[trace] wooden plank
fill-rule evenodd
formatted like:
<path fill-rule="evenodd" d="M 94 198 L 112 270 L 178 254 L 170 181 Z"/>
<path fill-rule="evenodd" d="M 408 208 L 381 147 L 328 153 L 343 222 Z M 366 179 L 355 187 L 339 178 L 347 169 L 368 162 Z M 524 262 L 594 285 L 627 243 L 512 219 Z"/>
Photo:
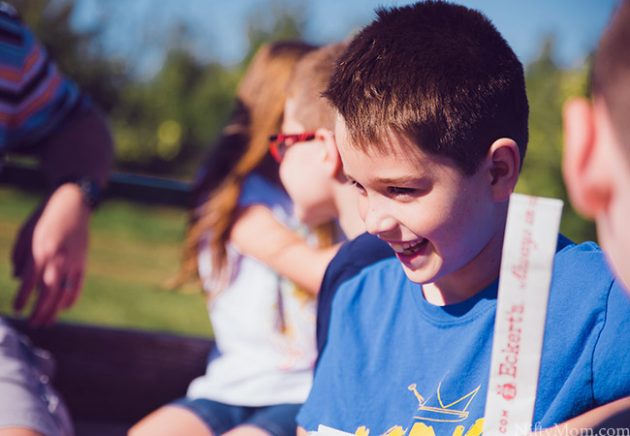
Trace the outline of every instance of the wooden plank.
<path fill-rule="evenodd" d="M 213 342 L 206 339 L 155 332 L 148 332 L 62 323 L 43 329 L 31 329 L 22 320 L 8 319 L 16 328 L 26 334 L 38 346 L 52 352 L 57 362 L 57 368 L 54 384 L 63 395 L 75 420 L 131 424 L 158 407 L 184 395 L 191 380 L 204 373 L 208 354 L 213 346 Z"/>
<path fill-rule="evenodd" d="M 104 200 L 112 198 L 123 199 L 137 203 L 184 208 L 189 208 L 192 204 L 191 184 L 183 181 L 158 177 L 138 175 L 127 173 L 115 172 L 111 176 L 104 194 Z M 37 167 L 11 162 L 5 162 L 0 173 L 0 185 L 16 186 L 22 189 L 42 192 L 49 189 L 43 176 Z"/>

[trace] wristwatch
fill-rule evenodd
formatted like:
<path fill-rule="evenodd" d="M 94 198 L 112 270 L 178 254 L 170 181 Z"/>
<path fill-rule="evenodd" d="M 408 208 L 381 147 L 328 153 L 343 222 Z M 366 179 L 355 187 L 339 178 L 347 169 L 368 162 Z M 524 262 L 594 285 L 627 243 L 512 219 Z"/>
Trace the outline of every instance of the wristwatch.
<path fill-rule="evenodd" d="M 57 185 L 57 187 L 67 183 L 77 184 L 82 194 L 85 205 L 91 210 L 95 210 L 102 200 L 102 196 L 103 192 L 102 189 L 96 181 L 87 177 L 68 177 L 61 180 Z"/>

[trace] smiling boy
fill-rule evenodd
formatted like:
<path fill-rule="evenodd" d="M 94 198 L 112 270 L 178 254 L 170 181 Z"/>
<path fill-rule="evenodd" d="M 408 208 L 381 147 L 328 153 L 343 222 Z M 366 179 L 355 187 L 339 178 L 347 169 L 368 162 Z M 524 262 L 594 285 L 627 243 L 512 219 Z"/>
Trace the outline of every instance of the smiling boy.
<path fill-rule="evenodd" d="M 378 11 L 378 18 L 356 36 L 338 62 L 326 94 L 338 113 L 335 132 L 344 171 L 359 193 L 359 210 L 369 232 L 390 244 L 398 259 L 382 260 L 343 284 L 332 306 L 328 344 L 321 357 L 312 390 L 297 420 L 301 427 L 312 432 L 321 424 L 352 432 L 401 434 L 478 435 L 482 433 L 489 371 L 499 269 L 509 196 L 514 189 L 526 150 L 528 108 L 522 66 L 503 38 L 482 14 L 464 7 L 442 2 L 423 2 L 408 6 Z M 630 358 L 615 351 L 630 346 L 630 322 L 625 315 L 630 303 L 609 272 L 600 249 L 593 243 L 576 245 L 560 235 L 555 260 L 534 421 L 536 427 L 547 428 L 630 393 Z"/>

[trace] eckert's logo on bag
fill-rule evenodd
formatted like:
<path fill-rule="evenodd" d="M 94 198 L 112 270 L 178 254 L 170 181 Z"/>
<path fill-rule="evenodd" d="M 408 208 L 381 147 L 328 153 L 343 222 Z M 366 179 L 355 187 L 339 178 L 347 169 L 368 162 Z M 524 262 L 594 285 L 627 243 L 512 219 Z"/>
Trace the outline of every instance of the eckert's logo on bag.
<path fill-rule="evenodd" d="M 513 436 L 528 434 L 531 426 L 535 401 L 548 296 L 562 205 L 560 200 L 540 198 L 513 194 L 510 200 L 503 250 L 492 353 L 489 387 L 485 413 L 484 436 L 508 435 Z"/>
<path fill-rule="evenodd" d="M 508 326 L 508 330 L 507 341 L 501 349 L 501 359 L 498 370 L 498 374 L 512 379 L 512 381 L 500 384 L 497 389 L 497 394 L 501 396 L 506 400 L 513 400 L 517 395 L 517 378 L 519 363 L 520 346 L 522 335 L 523 314 L 526 307 L 522 304 L 512 305 L 509 312 L 502 314 Z"/>
<path fill-rule="evenodd" d="M 503 316 L 503 325 L 507 326 L 507 332 L 503 346 L 500 350 L 501 355 L 497 375 L 509 377 L 512 381 L 504 382 L 497 387 L 497 394 L 507 401 L 512 400 L 518 395 L 517 378 L 519 363 L 520 346 L 522 338 L 522 326 L 526 307 L 524 303 L 513 304 L 502 314 L 496 316 Z M 522 219 L 523 225 L 517 262 L 511 265 L 510 271 L 513 283 L 518 285 L 518 289 L 522 291 L 526 289 L 529 281 L 529 274 L 532 252 L 538 248 L 533 238 L 533 227 L 535 223 L 537 199 L 531 196 L 526 207 Z"/>

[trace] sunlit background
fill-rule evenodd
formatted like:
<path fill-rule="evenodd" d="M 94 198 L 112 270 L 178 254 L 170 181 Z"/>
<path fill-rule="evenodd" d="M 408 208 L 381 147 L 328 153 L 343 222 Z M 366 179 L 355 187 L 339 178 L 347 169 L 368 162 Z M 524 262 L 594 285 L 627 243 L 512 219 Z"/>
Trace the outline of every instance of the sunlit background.
<path fill-rule="evenodd" d="M 404 1 L 346 0 L 234 0 L 226 1 L 202 0 L 17 0 L 11 1 L 43 41 L 62 69 L 77 81 L 103 108 L 110 120 L 116 142 L 116 170 L 190 180 L 203 156 L 211 149 L 214 138 L 230 110 L 236 86 L 248 61 L 261 43 L 282 38 L 300 38 L 319 45 L 344 39 L 372 20 L 375 7 L 408 4 Z M 210 335 L 210 329 L 202 299 L 193 283 L 180 292 L 166 291 L 164 284 L 177 270 L 186 217 L 185 210 L 140 206 L 119 200 L 104 204 L 93 219 L 90 268 L 85 291 L 79 304 L 64 316 L 68 320 Z M 561 106 L 569 96 L 586 94 L 589 58 L 616 3 L 612 0 L 568 0 L 554 1 L 477 0 L 457 2 L 482 10 L 494 23 L 524 62 L 531 110 L 529 150 L 518 191 L 567 199 L 559 169 L 562 145 Z M 0 255 L 7 260 L 15 233 L 39 195 L 0 185 Z M 579 241 L 595 238 L 593 226 L 577 217 L 567 204 L 562 225 L 563 232 Z M 7 312 L 16 283 L 10 279 L 10 262 L 0 262 L 0 307 Z"/>

